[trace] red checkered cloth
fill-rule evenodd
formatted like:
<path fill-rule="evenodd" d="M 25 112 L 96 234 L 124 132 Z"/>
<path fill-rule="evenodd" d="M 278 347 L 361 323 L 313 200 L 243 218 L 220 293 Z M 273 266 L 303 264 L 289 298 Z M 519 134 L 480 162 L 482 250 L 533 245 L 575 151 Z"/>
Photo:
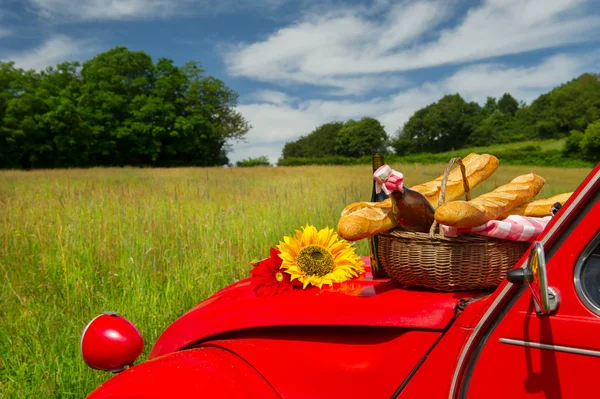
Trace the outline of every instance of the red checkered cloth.
<path fill-rule="evenodd" d="M 553 216 L 541 217 L 528 217 L 517 215 L 512 215 L 503 220 L 491 220 L 484 224 L 470 228 L 458 228 L 442 225 L 444 235 L 449 236 L 457 236 L 463 233 L 470 233 L 510 240 L 533 242 L 537 237 L 545 228 Z"/>

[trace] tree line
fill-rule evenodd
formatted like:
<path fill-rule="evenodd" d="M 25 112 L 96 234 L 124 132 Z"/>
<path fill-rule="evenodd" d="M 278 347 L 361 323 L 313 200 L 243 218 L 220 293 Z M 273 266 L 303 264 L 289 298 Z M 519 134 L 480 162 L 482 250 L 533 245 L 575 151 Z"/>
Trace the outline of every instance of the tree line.
<path fill-rule="evenodd" d="M 167 58 L 159 58 L 156 63 L 143 51 L 133 52 L 124 47 L 115 47 L 82 63 L 67 62 L 39 71 L 18 69 L 12 62 L 0 62 L 0 168 L 51 168 L 105 166 L 212 166 L 229 164 L 230 141 L 243 139 L 251 126 L 236 109 L 238 95 L 217 78 L 206 76 L 197 62 L 190 61 L 180 67 Z M 568 138 L 562 153 L 568 157 L 598 161 L 600 157 L 600 79 L 598 74 L 586 73 L 540 96 L 528 105 L 507 93 L 499 98 L 488 97 L 484 105 L 465 101 L 459 93 L 447 95 L 414 113 L 393 135 L 389 135 L 379 121 L 371 117 L 326 123 L 316 127 L 313 131 L 285 144 L 279 163 L 326 163 L 335 158 L 337 164 L 367 156 L 376 151 L 404 156 L 426 153 L 440 153 L 468 147 L 530 140 Z M 238 167 L 269 164 L 265 157 L 238 161 Z"/>
<path fill-rule="evenodd" d="M 251 125 L 235 110 L 238 95 L 217 78 L 206 76 L 197 62 L 190 61 L 181 67 L 175 66 L 172 60 L 160 57 L 155 64 L 151 57 L 142 51 L 135 52 L 123 47 L 115 47 L 83 63 L 65 62 L 38 72 L 16 68 L 13 62 L 0 62 L 0 168 L 47 168 L 109 166 L 205 166 L 228 164 L 229 139 L 243 139 Z"/>
<path fill-rule="evenodd" d="M 369 116 L 356 121 L 352 119 L 345 122 L 333 122 L 324 124 L 316 128 L 313 132 L 294 141 L 285 144 L 283 150 L 283 158 L 295 157 L 302 158 L 310 157 L 317 158 L 332 156 L 357 157 L 368 155 L 373 151 L 385 151 L 389 141 L 389 137 L 380 122 Z"/>
<path fill-rule="evenodd" d="M 476 102 L 466 102 L 459 93 L 442 96 L 440 100 L 417 111 L 391 136 L 387 134 L 382 126 L 376 119 L 367 117 L 357 121 L 352 120 L 345 122 L 335 121 L 321 125 L 295 141 L 286 143 L 283 149 L 279 164 L 290 164 L 290 160 L 301 158 L 320 159 L 328 157 L 358 157 L 377 151 L 405 156 L 423 153 L 439 153 L 458 150 L 465 147 L 482 146 L 539 139 L 555 139 L 568 138 L 563 153 L 567 157 L 579 157 L 595 162 L 600 160 L 600 75 L 586 73 L 541 95 L 528 105 L 507 93 L 499 98 L 489 97 L 482 107 Z"/>

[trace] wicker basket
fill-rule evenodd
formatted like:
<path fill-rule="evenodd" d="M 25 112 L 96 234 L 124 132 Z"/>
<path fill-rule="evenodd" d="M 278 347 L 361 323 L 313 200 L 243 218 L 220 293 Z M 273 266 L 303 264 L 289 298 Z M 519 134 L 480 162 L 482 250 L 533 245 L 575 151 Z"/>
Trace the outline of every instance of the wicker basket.
<path fill-rule="evenodd" d="M 472 234 L 462 234 L 457 237 L 447 237 L 442 234 L 441 227 L 434 221 L 429 233 L 413 232 L 395 228 L 378 235 L 378 255 L 379 261 L 390 278 L 404 287 L 421 287 L 444 291 L 477 290 L 495 288 L 502 282 L 506 274 L 529 248 L 530 243 L 506 240 Z M 439 204 L 444 203 L 445 192 L 448 175 L 455 162 L 459 164 L 463 177 L 466 200 L 470 201 L 470 192 L 464 166 L 459 158 L 452 158 L 449 163 L 443 176 Z"/>

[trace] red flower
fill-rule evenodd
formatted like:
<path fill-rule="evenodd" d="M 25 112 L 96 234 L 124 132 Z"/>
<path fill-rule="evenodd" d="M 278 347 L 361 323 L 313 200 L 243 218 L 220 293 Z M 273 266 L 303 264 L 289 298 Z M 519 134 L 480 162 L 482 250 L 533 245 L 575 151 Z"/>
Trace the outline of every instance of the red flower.
<path fill-rule="evenodd" d="M 274 248 L 270 248 L 270 257 L 258 262 L 251 272 L 254 282 L 254 291 L 257 296 L 266 296 L 277 295 L 293 289 L 293 285 L 290 281 L 290 275 L 281 269 L 282 260 L 279 256 L 280 251 Z"/>

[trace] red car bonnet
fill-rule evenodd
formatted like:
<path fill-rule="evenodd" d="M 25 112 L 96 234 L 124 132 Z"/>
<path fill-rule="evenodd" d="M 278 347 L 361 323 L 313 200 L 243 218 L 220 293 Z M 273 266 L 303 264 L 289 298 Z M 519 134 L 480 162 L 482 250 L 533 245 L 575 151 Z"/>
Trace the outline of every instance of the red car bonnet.
<path fill-rule="evenodd" d="M 436 292 L 414 289 L 402 289 L 388 279 L 373 280 L 370 273 L 368 257 L 363 257 L 367 267 L 366 276 L 349 281 L 344 284 L 353 284 L 352 289 L 331 290 L 325 287 L 321 290 L 315 288 L 299 289 L 276 296 L 258 297 L 254 294 L 250 278 L 234 283 L 201 302 L 169 326 L 157 340 L 149 356 L 150 359 L 185 348 L 220 334 L 247 329 L 286 326 L 364 326 L 440 330 L 445 329 L 455 316 L 456 306 L 462 298 L 473 297 L 474 293 L 464 292 Z"/>

